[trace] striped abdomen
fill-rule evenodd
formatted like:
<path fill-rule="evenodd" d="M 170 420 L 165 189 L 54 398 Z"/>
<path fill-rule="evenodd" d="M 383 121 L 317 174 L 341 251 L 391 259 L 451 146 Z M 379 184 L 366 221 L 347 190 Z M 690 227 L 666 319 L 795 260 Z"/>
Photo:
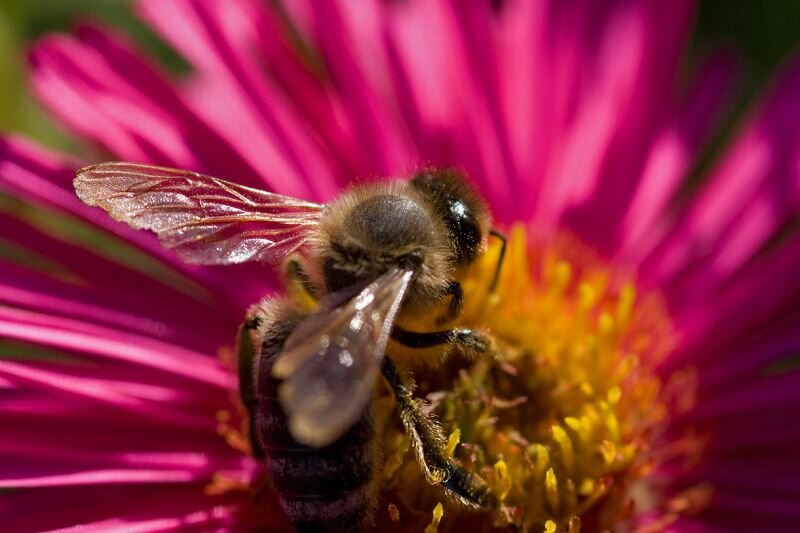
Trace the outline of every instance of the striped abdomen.
<path fill-rule="evenodd" d="M 286 322 L 282 324 L 273 323 L 264 340 L 258 369 L 258 405 L 254 422 L 256 434 L 266 453 L 266 468 L 280 497 L 282 506 L 290 519 L 299 531 L 356 531 L 361 530 L 373 504 L 373 478 L 378 455 L 371 407 L 367 410 L 353 427 L 342 437 L 331 445 L 321 448 L 313 448 L 297 443 L 289 433 L 286 417 L 277 398 L 278 381 L 271 376 L 271 369 L 284 341 L 295 324 Z"/>

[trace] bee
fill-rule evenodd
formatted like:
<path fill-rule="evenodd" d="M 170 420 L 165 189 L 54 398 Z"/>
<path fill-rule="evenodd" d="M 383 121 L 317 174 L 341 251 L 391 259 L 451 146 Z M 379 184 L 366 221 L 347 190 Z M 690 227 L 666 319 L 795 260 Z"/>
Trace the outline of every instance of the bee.
<path fill-rule="evenodd" d="M 419 332 L 400 327 L 403 317 L 426 316 L 446 308 L 440 323 L 459 316 L 464 295 L 455 273 L 476 260 L 485 251 L 490 235 L 503 241 L 492 287 L 496 284 L 505 248 L 505 237 L 491 228 L 488 208 L 459 172 L 452 169 L 428 169 L 408 178 L 353 186 L 326 206 L 299 200 L 188 171 L 114 161 L 79 169 L 73 185 L 81 200 L 136 228 L 153 231 L 163 244 L 188 262 L 209 265 L 235 264 L 252 261 L 288 265 L 290 279 L 299 282 L 316 307 L 307 309 L 291 298 L 267 298 L 252 308 L 240 330 L 238 345 L 240 393 L 248 412 L 253 454 L 263 459 L 285 512 L 299 530 L 359 530 L 369 522 L 374 505 L 381 454 L 375 400 L 379 381 L 391 386 L 397 410 L 425 478 L 456 500 L 470 507 L 490 507 L 497 503 L 481 478 L 464 470 L 445 453 L 445 438 L 440 425 L 422 411 L 423 401 L 414 398 L 411 381 L 386 352 L 389 339 L 411 350 L 440 348 L 443 353 L 455 347 L 472 356 L 489 353 L 493 341 L 485 332 L 464 328 Z"/>

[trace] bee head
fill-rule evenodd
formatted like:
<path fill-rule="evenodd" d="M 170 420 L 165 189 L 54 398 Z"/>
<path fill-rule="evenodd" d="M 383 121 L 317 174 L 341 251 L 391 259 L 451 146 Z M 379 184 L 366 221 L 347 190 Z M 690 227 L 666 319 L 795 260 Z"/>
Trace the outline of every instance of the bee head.
<path fill-rule="evenodd" d="M 486 206 L 461 173 L 453 169 L 430 169 L 418 173 L 411 181 L 412 186 L 427 198 L 448 230 L 453 261 L 457 267 L 469 264 L 484 250 L 489 229 L 489 218 Z"/>

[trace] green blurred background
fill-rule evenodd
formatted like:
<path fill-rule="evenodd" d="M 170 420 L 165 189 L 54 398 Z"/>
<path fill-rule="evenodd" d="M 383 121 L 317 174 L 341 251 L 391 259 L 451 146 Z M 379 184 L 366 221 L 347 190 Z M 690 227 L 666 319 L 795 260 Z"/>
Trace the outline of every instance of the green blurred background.
<path fill-rule="evenodd" d="M 185 67 L 174 53 L 162 43 L 130 12 L 130 0 L 0 0 L 0 131 L 21 132 L 54 148 L 76 150 L 75 146 L 36 105 L 26 89 L 24 62 L 26 43 L 48 32 L 67 31 L 79 20 L 103 21 L 121 29 L 170 70 L 180 70 Z M 800 0 L 705 0 L 700 2 L 699 13 L 689 53 L 689 63 L 712 46 L 725 45 L 738 51 L 741 57 L 745 76 L 735 108 L 741 112 L 769 76 L 791 53 L 800 52 Z M 731 124 L 737 119 L 735 113 L 731 118 Z"/>

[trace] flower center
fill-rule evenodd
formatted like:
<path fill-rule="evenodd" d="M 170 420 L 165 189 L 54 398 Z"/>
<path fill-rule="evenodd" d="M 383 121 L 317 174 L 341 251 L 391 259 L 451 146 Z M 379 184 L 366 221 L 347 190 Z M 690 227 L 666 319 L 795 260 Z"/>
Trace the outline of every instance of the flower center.
<path fill-rule="evenodd" d="M 662 383 L 654 370 L 656 363 L 673 348 L 674 336 L 670 319 L 656 295 L 637 295 L 636 286 L 573 241 L 562 237 L 547 246 L 531 246 L 523 228 L 517 226 L 511 233 L 499 283 L 493 293 L 489 290 L 498 259 L 499 247 L 492 247 L 462 278 L 466 306 L 459 323 L 490 332 L 497 339 L 498 359 L 461 363 L 459 369 L 442 377 L 452 366 L 417 371 L 418 394 L 427 394 L 434 412 L 450 436 L 448 451 L 467 469 L 484 477 L 502 505 L 492 513 L 467 513 L 446 502 L 442 516 L 441 489 L 426 486 L 406 439 L 399 429 L 387 431 L 384 501 L 390 508 L 377 510 L 395 522 L 412 523 L 443 531 L 469 526 L 482 529 L 514 525 L 523 530 L 554 531 L 602 530 L 625 521 L 634 507 L 635 483 L 653 468 L 658 437 L 671 410 L 672 385 Z"/>

